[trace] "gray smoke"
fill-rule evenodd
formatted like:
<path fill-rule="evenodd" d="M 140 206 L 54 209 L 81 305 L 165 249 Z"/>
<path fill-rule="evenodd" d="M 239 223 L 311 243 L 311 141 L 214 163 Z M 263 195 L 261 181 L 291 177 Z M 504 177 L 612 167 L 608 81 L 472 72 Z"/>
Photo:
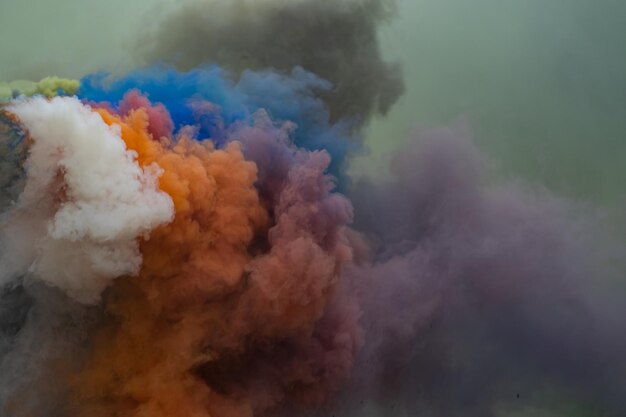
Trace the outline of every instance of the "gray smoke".
<path fill-rule="evenodd" d="M 141 42 L 140 53 L 145 53 L 146 62 L 164 61 L 184 70 L 206 63 L 215 63 L 238 73 L 246 69 L 274 69 L 286 72 L 299 65 L 334 84 L 334 90 L 325 96 L 333 118 L 348 116 L 363 120 L 376 113 L 385 114 L 397 100 L 404 88 L 399 66 L 385 61 L 382 57 L 377 35 L 378 27 L 392 16 L 395 9 L 395 0 L 290 0 L 236 1 L 205 0 L 183 5 L 178 11 L 167 16 L 154 32 Z"/>

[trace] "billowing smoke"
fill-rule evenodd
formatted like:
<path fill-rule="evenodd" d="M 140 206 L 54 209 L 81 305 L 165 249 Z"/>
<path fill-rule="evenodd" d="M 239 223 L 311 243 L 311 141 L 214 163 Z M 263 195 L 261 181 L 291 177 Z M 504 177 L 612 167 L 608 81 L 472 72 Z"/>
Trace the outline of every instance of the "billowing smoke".
<path fill-rule="evenodd" d="M 13 415 L 28 415 L 34 406 L 47 415 L 251 415 L 277 409 L 286 404 L 321 405 L 347 378 L 361 342 L 356 298 L 338 299 L 335 291 L 344 265 L 351 261 L 352 251 L 346 226 L 352 219 L 352 206 L 346 198 L 333 192 L 336 183 L 326 174 L 332 158 L 328 152 L 295 147 L 294 122 L 271 120 L 267 109 L 255 108 L 237 87 L 209 68 L 177 77 L 203 76 L 224 88 L 212 102 L 201 96 L 163 100 L 176 111 L 170 114 L 164 104 L 153 104 L 137 90 L 131 90 L 119 101 L 84 104 L 74 97 L 19 99 L 6 106 L 6 112 L 18 119 L 30 143 L 24 171 L 26 178 L 24 189 L 5 211 L 3 229 L 3 275 L 7 324 L 6 347 L 2 363 L 4 411 Z M 298 103 L 317 102 L 298 81 L 304 74 L 297 72 L 289 79 L 280 78 Z M 116 86 L 85 83 L 84 95 L 114 94 Z M 310 125 L 329 134 L 335 127 L 309 113 Z M 213 140 L 201 137 L 203 121 L 214 121 Z M 49 342 L 46 326 L 61 326 L 59 342 Z M 25 363 L 36 368 L 16 378 L 15 364 Z M 135 73 L 149 83 L 154 72 Z M 159 83 L 162 91 L 173 91 L 173 84 Z M 29 347 L 41 338 L 36 354 Z M 100 303 L 96 310 L 78 305 Z M 154 70 L 159 74 L 176 74 L 169 70 Z M 195 126 L 182 121 L 199 119 Z"/>
<path fill-rule="evenodd" d="M 40 95 L 48 97 L 54 96 L 60 91 L 69 94 L 73 94 L 79 89 L 79 82 L 75 80 L 64 79 L 56 77 L 46 77 L 38 82 L 24 81 L 16 81 L 8 83 L 4 82 L 0 83 L 0 101 L 7 101 L 12 98 L 16 98 L 23 95 L 27 96 Z"/>
<path fill-rule="evenodd" d="M 156 166 L 139 167 L 114 128 L 110 127 L 75 98 L 54 98 L 50 102 L 41 97 L 12 102 L 6 109 L 19 118 L 33 139 L 25 165 L 27 170 L 25 187 L 14 207 L 6 213 L 1 237 L 3 270 L 0 281 L 5 284 L 25 275 L 58 287 L 80 302 L 95 303 L 110 279 L 129 274 L 134 275 L 140 271 L 141 259 L 137 238 L 148 234 L 154 227 L 172 220 L 173 207 L 170 197 L 156 188 L 160 169 Z"/>
<path fill-rule="evenodd" d="M 363 182 L 354 189 L 353 202 L 357 208 L 356 227 L 364 230 L 374 246 L 372 259 L 346 272 L 362 299 L 366 345 L 354 380 L 362 391 L 354 399 L 376 397 L 387 414 L 393 405 L 413 414 L 452 416 L 505 416 L 522 406 L 563 410 L 561 400 L 594 409 L 601 415 L 620 415 L 626 408 L 624 383 L 626 369 L 619 359 L 626 345 L 621 318 L 626 312 L 623 300 L 624 249 L 604 234 L 601 214 L 589 207 L 552 196 L 547 191 L 518 184 L 485 184 L 485 161 L 472 142 L 467 127 L 462 125 L 422 131 L 395 155 L 391 169 L 393 180 L 374 186 Z"/>
<path fill-rule="evenodd" d="M 564 198 L 522 180 L 499 180 L 490 175 L 491 162 L 473 142 L 470 126 L 463 123 L 415 132 L 395 154 L 387 173 L 371 173 L 372 180 L 350 177 L 346 165 L 361 146 L 359 137 L 372 115 L 385 113 L 399 96 L 402 84 L 397 68 L 382 59 L 376 30 L 393 12 L 393 1 L 214 1 L 186 3 L 164 20 L 140 54 L 159 63 L 118 75 L 100 71 L 76 80 L 48 78 L 39 83 L 4 83 L 0 116 L 0 415 L 15 417 L 235 417 L 313 415 L 522 417 L 537 416 L 622 416 L 626 412 L 625 317 L 626 250 L 601 207 Z"/>
<path fill-rule="evenodd" d="M 174 65 L 180 69 L 187 70 L 204 63 L 217 63 L 237 73 L 247 69 L 289 71 L 299 66 L 332 83 L 332 89 L 323 95 L 334 121 L 346 116 L 362 121 L 377 113 L 385 114 L 397 100 L 404 88 L 399 65 L 385 61 L 379 46 L 377 28 L 395 14 L 395 0 L 247 0 L 229 1 L 201 0 L 185 4 L 176 12 L 166 17 L 140 45 L 141 54 L 147 50 L 146 57 L 147 62 L 163 61 Z"/>

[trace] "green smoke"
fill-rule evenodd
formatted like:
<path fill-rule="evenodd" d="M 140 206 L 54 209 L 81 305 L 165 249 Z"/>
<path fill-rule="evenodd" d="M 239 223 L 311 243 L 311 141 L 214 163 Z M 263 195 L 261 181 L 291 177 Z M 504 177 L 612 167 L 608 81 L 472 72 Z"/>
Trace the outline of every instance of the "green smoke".
<path fill-rule="evenodd" d="M 80 85 L 79 80 L 73 80 L 56 77 L 47 77 L 37 82 L 23 80 L 8 82 L 0 82 L 0 102 L 8 100 L 14 97 L 23 95 L 27 96 L 40 95 L 51 97 L 55 95 L 60 91 L 66 94 L 75 94 Z"/>

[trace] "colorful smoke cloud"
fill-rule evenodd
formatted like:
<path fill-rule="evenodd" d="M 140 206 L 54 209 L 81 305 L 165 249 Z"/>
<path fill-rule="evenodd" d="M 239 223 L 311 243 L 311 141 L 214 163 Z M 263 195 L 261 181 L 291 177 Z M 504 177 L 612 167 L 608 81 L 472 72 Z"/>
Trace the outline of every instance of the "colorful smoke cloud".
<path fill-rule="evenodd" d="M 121 74 L 95 71 L 75 81 L 49 77 L 38 83 L 5 83 L 0 112 L 0 413 L 12 417 L 235 417 L 305 415 L 544 416 L 620 416 L 626 411 L 625 250 L 601 207 L 562 197 L 522 181 L 493 181 L 488 160 L 474 144 L 468 123 L 415 131 L 396 152 L 387 172 L 374 180 L 350 176 L 350 161 L 364 149 L 363 137 L 371 119 L 388 113 L 404 86 L 397 66 L 384 60 L 376 35 L 379 25 L 394 14 L 394 2 L 382 0 L 220 2 L 215 0 L 187 4 L 168 16 L 140 54 L 149 65 Z"/>

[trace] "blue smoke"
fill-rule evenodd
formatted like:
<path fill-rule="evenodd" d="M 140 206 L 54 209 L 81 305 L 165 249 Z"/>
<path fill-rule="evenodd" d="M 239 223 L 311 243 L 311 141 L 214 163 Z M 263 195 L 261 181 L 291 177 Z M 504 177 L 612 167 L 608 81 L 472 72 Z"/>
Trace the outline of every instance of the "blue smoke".
<path fill-rule="evenodd" d="M 244 71 L 236 82 L 227 72 L 216 66 L 199 67 L 188 72 L 180 72 L 171 67 L 160 65 L 133 71 L 117 79 L 106 73 L 97 73 L 83 77 L 78 95 L 81 99 L 94 102 L 107 102 L 115 108 L 126 92 L 136 88 L 154 103 L 162 103 L 168 109 L 177 130 L 187 126 L 195 126 L 198 130 L 198 139 L 211 139 L 219 146 L 225 142 L 229 127 L 237 123 L 251 123 L 251 115 L 260 110 L 265 110 L 276 123 L 291 122 L 297 126 L 292 138 L 295 145 L 308 150 L 325 150 L 330 153 L 333 161 L 329 170 L 331 174 L 343 177 L 341 173 L 347 154 L 358 150 L 358 141 L 354 133 L 355 122 L 347 120 L 331 123 L 328 110 L 318 94 L 330 91 L 333 87 L 330 83 L 296 66 L 289 74 L 270 71 Z M 210 109 L 205 106 L 199 112 L 194 104 L 202 101 L 211 103 Z"/>

